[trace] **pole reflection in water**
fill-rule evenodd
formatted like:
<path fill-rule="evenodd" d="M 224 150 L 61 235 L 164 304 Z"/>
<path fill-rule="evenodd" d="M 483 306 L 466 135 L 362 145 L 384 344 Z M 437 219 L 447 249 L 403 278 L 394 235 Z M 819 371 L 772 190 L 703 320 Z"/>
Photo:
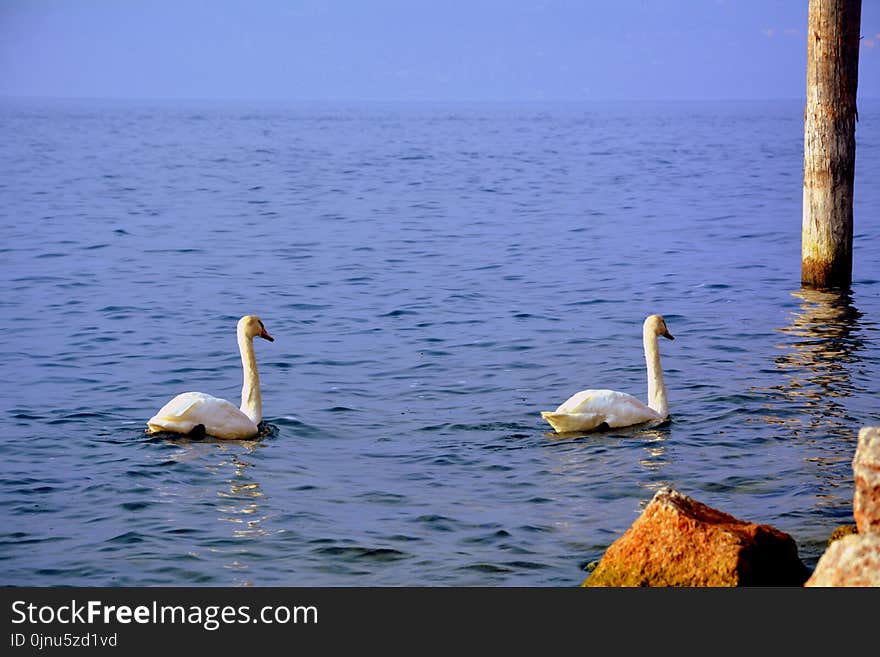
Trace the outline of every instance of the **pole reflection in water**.
<path fill-rule="evenodd" d="M 859 353 L 864 347 L 862 314 L 855 307 L 850 294 L 803 288 L 791 294 L 802 301 L 789 326 L 778 329 L 791 339 L 778 346 L 786 352 L 774 358 L 775 368 L 784 375 L 784 382 L 769 389 L 779 395 L 766 416 L 767 421 L 786 427 L 805 451 L 803 459 L 818 479 L 811 492 L 818 505 L 842 519 L 851 519 L 852 485 L 851 463 L 861 422 L 867 411 L 858 406 L 865 397 L 859 391 L 867 385 Z"/>
<path fill-rule="evenodd" d="M 776 368 L 785 374 L 785 382 L 772 388 L 782 394 L 786 402 L 791 403 L 793 412 L 781 422 L 793 427 L 796 434 L 806 429 L 853 437 L 858 431 L 844 401 L 857 391 L 852 377 L 860 361 L 858 354 L 864 347 L 860 324 L 861 314 L 853 304 L 851 294 L 803 288 L 791 294 L 801 300 L 799 312 L 795 313 L 789 326 L 777 329 L 794 339 L 779 346 L 786 352 L 774 358 Z"/>

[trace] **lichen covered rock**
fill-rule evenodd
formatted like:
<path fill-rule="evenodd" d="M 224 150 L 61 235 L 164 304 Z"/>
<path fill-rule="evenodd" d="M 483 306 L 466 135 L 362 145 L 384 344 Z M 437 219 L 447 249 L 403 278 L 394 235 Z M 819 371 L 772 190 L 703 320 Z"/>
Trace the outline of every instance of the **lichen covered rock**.
<path fill-rule="evenodd" d="M 804 586 L 811 587 L 880 587 L 880 534 L 874 533 L 866 535 L 859 534 L 846 536 L 832 543 L 826 550 L 818 562 L 815 570 Z"/>
<path fill-rule="evenodd" d="M 846 536 L 856 534 L 859 532 L 855 525 L 842 525 L 834 529 L 828 540 L 828 545 Z"/>
<path fill-rule="evenodd" d="M 854 478 L 853 511 L 857 532 L 832 541 L 820 558 L 813 573 L 805 585 L 812 587 L 880 587 L 880 427 L 864 427 L 859 432 L 857 448 L 852 462 Z"/>
<path fill-rule="evenodd" d="M 854 485 L 853 512 L 859 534 L 880 533 L 880 427 L 864 427 L 859 431 L 858 443 L 853 462 Z"/>
<path fill-rule="evenodd" d="M 692 499 L 670 488 L 663 488 L 658 491 L 640 516 L 626 532 L 608 548 L 595 570 L 582 584 L 586 587 L 604 586 L 627 587 L 643 586 L 666 587 L 802 586 L 811 573 L 798 556 L 796 543 L 791 536 L 768 525 L 745 522 Z"/>

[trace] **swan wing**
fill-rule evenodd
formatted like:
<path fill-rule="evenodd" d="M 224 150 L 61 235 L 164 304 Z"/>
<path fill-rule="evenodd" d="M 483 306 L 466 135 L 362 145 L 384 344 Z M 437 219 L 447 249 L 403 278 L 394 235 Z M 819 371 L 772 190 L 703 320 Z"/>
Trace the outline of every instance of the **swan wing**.
<path fill-rule="evenodd" d="M 579 431 L 589 431 L 604 424 L 610 428 L 624 427 L 662 419 L 658 413 L 630 394 L 605 389 L 588 389 L 574 394 L 559 406 L 554 413 L 542 412 L 542 417 L 550 423 L 558 432 Z M 561 429 L 556 427 L 575 427 Z"/>
<path fill-rule="evenodd" d="M 258 426 L 237 407 L 229 401 L 199 392 L 187 392 L 176 396 L 162 407 L 148 422 L 148 431 L 152 433 L 159 432 L 190 433 L 197 425 L 203 425 L 206 434 L 223 439 L 238 439 L 252 437 L 258 433 Z"/>

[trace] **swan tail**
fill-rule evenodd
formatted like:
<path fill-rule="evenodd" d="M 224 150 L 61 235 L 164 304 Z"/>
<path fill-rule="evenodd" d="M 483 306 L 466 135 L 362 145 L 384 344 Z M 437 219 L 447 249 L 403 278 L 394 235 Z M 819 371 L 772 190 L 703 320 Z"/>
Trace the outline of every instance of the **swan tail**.
<path fill-rule="evenodd" d="M 544 411 L 541 414 L 542 418 L 548 422 L 557 433 L 565 433 L 591 431 L 597 428 L 605 422 L 605 418 L 602 414 L 586 413 L 564 413 Z"/>
<path fill-rule="evenodd" d="M 167 432 L 184 434 L 188 434 L 196 430 L 196 427 L 201 426 L 204 433 L 204 425 L 195 423 L 191 421 L 187 421 L 175 420 L 171 418 L 163 418 L 155 417 L 147 422 L 147 433 L 151 434 L 158 433 Z"/>
<path fill-rule="evenodd" d="M 147 433 L 167 432 L 182 433 L 190 433 L 199 424 L 192 415 L 192 411 L 204 400 L 204 395 L 197 393 L 182 393 L 165 404 L 147 423 Z"/>

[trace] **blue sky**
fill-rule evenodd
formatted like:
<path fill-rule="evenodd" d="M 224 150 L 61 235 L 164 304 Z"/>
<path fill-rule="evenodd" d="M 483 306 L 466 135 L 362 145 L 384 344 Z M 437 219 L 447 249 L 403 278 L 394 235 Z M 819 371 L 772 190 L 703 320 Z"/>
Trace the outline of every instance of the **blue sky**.
<path fill-rule="evenodd" d="M 283 100 L 550 100 L 802 98 L 804 94 L 808 0 L 37 0 L 0 0 L 0 96 L 151 98 L 213 98 Z M 880 0 L 862 0 L 859 97 L 880 98 Z"/>

